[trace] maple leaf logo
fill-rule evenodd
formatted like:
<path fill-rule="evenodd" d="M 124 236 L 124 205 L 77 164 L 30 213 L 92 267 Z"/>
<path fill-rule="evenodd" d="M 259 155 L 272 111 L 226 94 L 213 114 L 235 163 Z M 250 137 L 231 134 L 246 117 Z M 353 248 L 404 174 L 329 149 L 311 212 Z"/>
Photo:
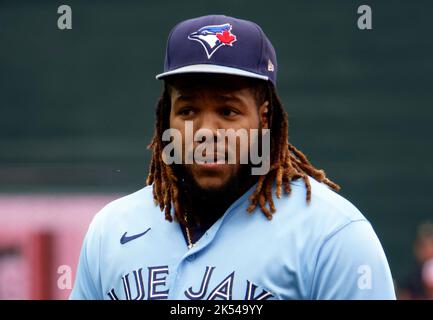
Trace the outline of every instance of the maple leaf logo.
<path fill-rule="evenodd" d="M 223 43 L 227 45 L 228 45 L 232 46 L 232 44 L 235 40 L 236 42 L 236 36 L 234 36 L 229 30 L 225 30 L 221 33 L 217 33 L 216 35 L 219 40 Z"/>

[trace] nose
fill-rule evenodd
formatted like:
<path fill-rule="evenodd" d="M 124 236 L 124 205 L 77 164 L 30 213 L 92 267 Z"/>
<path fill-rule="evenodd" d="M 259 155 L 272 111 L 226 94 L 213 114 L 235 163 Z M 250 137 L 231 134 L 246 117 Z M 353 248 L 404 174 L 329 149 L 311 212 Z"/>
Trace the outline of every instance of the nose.
<path fill-rule="evenodd" d="M 195 124 L 194 122 L 194 126 L 195 130 L 205 129 L 211 131 L 215 141 L 216 143 L 218 136 L 218 129 L 221 129 L 219 123 L 218 119 L 215 115 L 210 112 L 203 112 L 200 117 L 197 119 Z"/>

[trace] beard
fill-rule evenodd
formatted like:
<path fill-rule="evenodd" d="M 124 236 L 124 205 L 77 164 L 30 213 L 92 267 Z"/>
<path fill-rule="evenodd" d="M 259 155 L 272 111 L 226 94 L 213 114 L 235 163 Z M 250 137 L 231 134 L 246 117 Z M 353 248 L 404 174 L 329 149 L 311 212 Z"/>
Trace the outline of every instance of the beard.
<path fill-rule="evenodd" d="M 177 165 L 174 169 L 178 178 L 178 182 L 181 195 L 181 202 L 187 212 L 193 213 L 191 218 L 199 225 L 210 225 L 220 217 L 229 207 L 237 199 L 255 182 L 254 176 L 251 176 L 251 166 L 248 164 L 243 164 L 238 167 L 235 173 L 231 175 L 224 184 L 218 187 L 203 187 L 197 183 L 193 176 L 184 165 Z"/>
<path fill-rule="evenodd" d="M 180 177 L 179 181 L 180 185 L 184 192 L 188 194 L 195 199 L 202 199 L 208 201 L 215 199 L 217 202 L 237 194 L 247 186 L 249 187 L 253 180 L 251 174 L 251 164 L 240 164 L 235 173 L 230 176 L 225 183 L 217 187 L 203 187 L 197 183 L 192 174 L 184 165 L 177 165 L 174 169 L 177 177 Z"/>

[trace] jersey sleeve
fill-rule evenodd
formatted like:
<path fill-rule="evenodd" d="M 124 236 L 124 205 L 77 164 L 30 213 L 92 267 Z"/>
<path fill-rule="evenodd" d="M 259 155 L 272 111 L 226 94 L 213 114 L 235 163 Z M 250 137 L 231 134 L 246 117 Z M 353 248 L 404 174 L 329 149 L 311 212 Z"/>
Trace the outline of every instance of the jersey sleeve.
<path fill-rule="evenodd" d="M 351 221 L 334 232 L 325 239 L 318 253 L 312 284 L 310 298 L 313 299 L 326 300 L 330 299 L 337 300 L 373 300 L 377 299 L 384 300 L 395 299 L 395 294 L 393 281 L 388 263 L 385 254 L 378 238 L 369 222 L 365 220 Z"/>
<path fill-rule="evenodd" d="M 95 218 L 90 225 L 82 245 L 80 256 L 73 289 L 69 298 L 71 300 L 102 300 L 103 296 L 101 291 L 99 267 L 99 256 L 100 238 L 95 225 Z"/>

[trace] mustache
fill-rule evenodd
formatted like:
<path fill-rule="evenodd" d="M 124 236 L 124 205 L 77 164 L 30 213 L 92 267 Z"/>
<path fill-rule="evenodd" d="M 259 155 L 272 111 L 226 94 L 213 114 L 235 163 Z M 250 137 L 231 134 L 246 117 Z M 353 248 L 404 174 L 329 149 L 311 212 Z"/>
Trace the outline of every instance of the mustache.
<path fill-rule="evenodd" d="M 191 159 L 196 158 L 197 156 L 205 158 L 209 160 L 220 161 L 228 161 L 231 157 L 236 158 L 236 150 L 232 150 L 229 146 L 222 147 L 217 144 L 206 142 L 202 142 L 200 143 L 196 143 L 186 148 L 185 156 Z"/>

